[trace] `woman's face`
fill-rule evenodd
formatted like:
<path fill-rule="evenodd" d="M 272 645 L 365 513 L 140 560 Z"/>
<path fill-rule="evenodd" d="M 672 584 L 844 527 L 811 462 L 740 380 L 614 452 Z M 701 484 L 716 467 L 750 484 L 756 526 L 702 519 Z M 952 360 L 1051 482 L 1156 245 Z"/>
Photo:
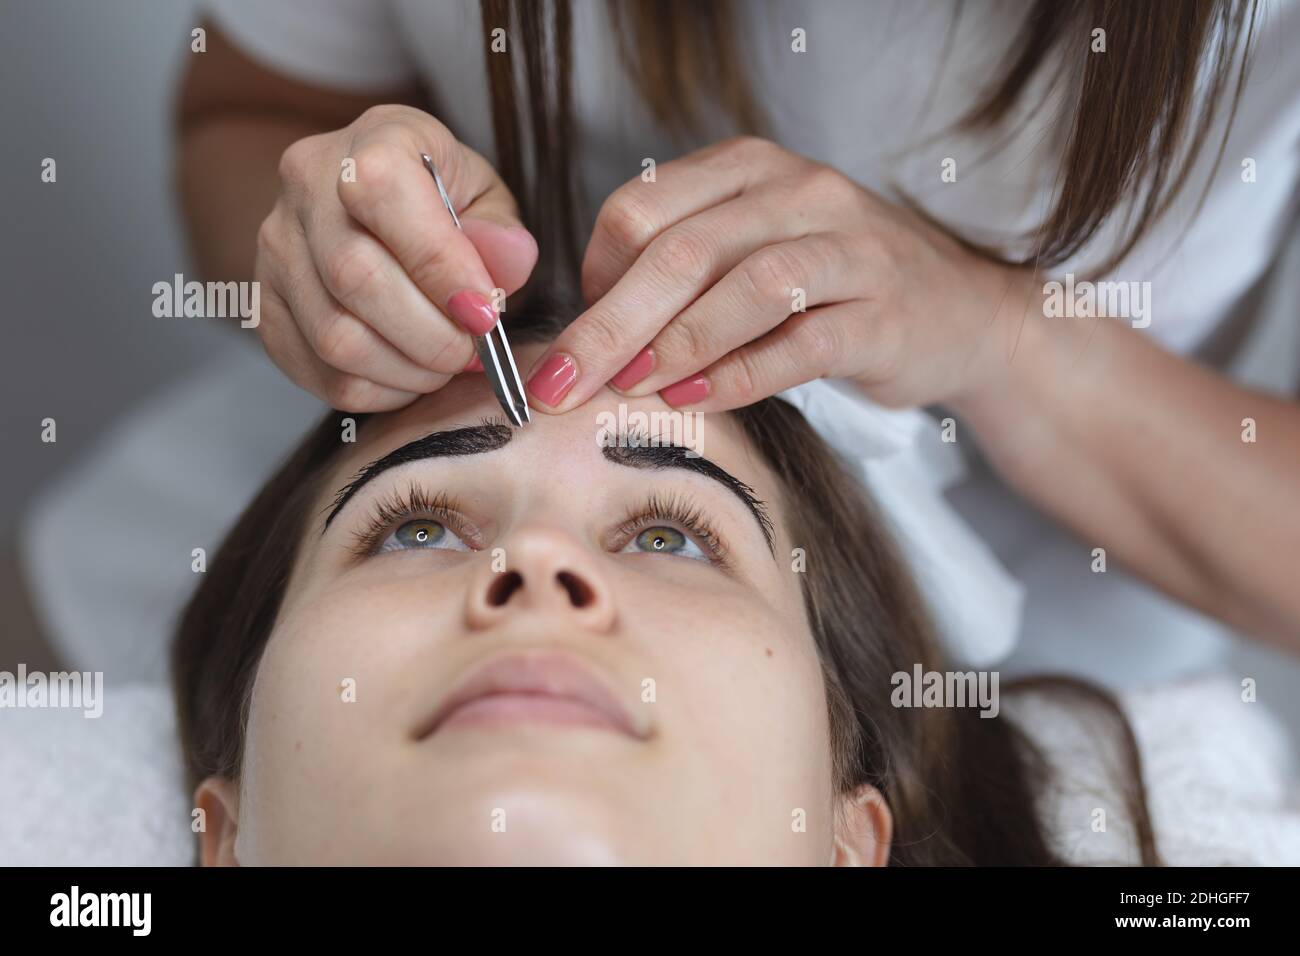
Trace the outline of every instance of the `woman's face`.
<path fill-rule="evenodd" d="M 432 434 L 478 425 L 501 414 L 483 375 L 465 375 L 398 412 L 370 418 L 346 447 L 318 500 L 278 619 L 256 676 L 240 781 L 211 779 L 199 788 L 198 802 L 209 814 L 203 861 L 250 864 L 773 863 L 882 862 L 889 815 L 877 799 L 841 799 L 833 792 L 826 698 L 790 550 L 809 544 L 784 522 L 777 483 L 728 416 L 714 415 L 684 434 L 704 456 L 691 458 L 667 449 L 600 448 L 602 425 L 616 443 L 629 414 L 672 411 L 657 396 L 627 400 L 607 390 L 569 415 L 534 414 L 524 430 L 493 428 L 428 439 L 372 472 L 331 516 L 334 498 L 365 466 Z M 651 441 L 672 438 L 669 418 L 647 420 Z M 771 545 L 758 518 L 765 504 L 774 525 Z M 751 503 L 727 476 L 752 487 Z M 519 349 L 524 368 L 541 351 Z"/>

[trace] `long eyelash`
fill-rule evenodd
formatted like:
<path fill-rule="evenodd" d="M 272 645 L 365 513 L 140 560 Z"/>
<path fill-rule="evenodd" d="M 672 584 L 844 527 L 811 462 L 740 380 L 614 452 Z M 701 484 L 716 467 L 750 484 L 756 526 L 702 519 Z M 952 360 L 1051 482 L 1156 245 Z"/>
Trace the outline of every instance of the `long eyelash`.
<path fill-rule="evenodd" d="M 644 505 L 630 513 L 618 526 L 617 535 L 619 539 L 630 538 L 658 522 L 668 521 L 677 523 L 694 536 L 702 543 L 714 563 L 725 569 L 731 568 L 730 552 L 725 543 L 700 508 L 687 499 L 676 494 L 664 496 L 652 491 Z"/>
<path fill-rule="evenodd" d="M 444 492 L 430 493 L 425 487 L 412 483 L 375 501 L 364 526 L 353 533 L 349 550 L 360 558 L 374 555 L 385 539 L 400 522 L 419 516 L 427 516 L 448 525 L 457 535 L 469 536 L 459 503 Z M 731 568 L 730 551 L 720 535 L 698 506 L 678 494 L 665 496 L 653 491 L 642 506 L 631 511 L 618 526 L 615 533 L 619 539 L 629 539 L 657 522 L 674 522 L 698 539 L 714 563 L 725 569 Z"/>
<path fill-rule="evenodd" d="M 366 557 L 375 553 L 388 535 L 399 522 L 418 516 L 433 518 L 447 525 L 455 533 L 464 536 L 464 519 L 457 502 L 443 492 L 431 494 L 423 487 L 413 483 L 403 489 L 390 492 L 372 505 L 371 514 L 362 528 L 354 532 L 349 550 L 359 557 Z"/>

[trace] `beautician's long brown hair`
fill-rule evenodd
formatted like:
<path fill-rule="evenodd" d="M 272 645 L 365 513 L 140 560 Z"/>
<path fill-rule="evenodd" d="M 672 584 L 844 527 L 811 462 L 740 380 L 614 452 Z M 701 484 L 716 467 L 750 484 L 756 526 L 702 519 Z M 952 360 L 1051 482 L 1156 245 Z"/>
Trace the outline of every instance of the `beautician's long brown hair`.
<path fill-rule="evenodd" d="M 892 674 L 946 670 L 918 596 L 888 534 L 863 491 L 796 409 L 774 397 L 730 413 L 781 482 L 781 508 L 791 540 L 809 542 L 807 568 L 800 576 L 806 614 L 822 665 L 832 737 L 828 743 L 838 793 L 869 783 L 883 794 L 894 816 L 891 865 L 1048 865 L 1061 863 L 1038 817 L 1038 804 L 1052 780 L 1042 755 L 1007 717 L 984 718 L 973 708 L 899 708 L 891 704 Z M 182 616 L 172 647 L 172 675 L 187 782 L 191 790 L 209 775 L 239 778 L 254 677 L 279 611 L 299 544 L 306 533 L 322 480 L 341 453 L 341 413 L 330 413 L 311 431 L 250 504 L 220 546 Z M 1153 829 L 1143 794 L 1141 761 L 1131 729 L 1111 696 L 1074 679 L 1046 679 L 1002 687 L 1004 705 L 1017 686 L 1048 690 L 1084 704 L 1073 715 L 1102 720 L 1097 737 L 1119 745 L 1117 776 L 1124 806 L 1108 808 L 1111 821 L 1134 836 L 1143 864 L 1158 863 Z M 510 338 L 517 343 L 552 340 L 578 306 L 539 303 L 535 301 L 509 311 Z M 352 415 L 363 429 L 367 415 Z"/>
<path fill-rule="evenodd" d="M 980 253 L 1004 261 L 1050 267 L 1079 252 L 1113 213 L 1132 203 L 1123 237 L 1093 269 L 1105 272 L 1125 256 L 1167 208 L 1186 181 L 1220 109 L 1235 117 L 1255 29 L 1258 0 L 1033 0 L 1004 62 L 990 72 L 992 82 L 976 94 L 961 127 L 993 133 L 1012 114 L 1035 75 L 1050 69 L 1068 92 L 1062 122 L 1068 126 L 1055 203 L 1031 238 L 1031 253 L 1012 260 L 997 248 L 960 239 Z M 523 207 L 524 216 L 562 276 L 572 276 L 578 265 L 573 172 L 578 151 L 571 90 L 572 36 L 570 0 L 480 0 L 484 43 L 491 44 L 494 29 L 506 30 L 507 50 L 487 55 L 498 169 Z M 730 115 L 740 131 L 762 134 L 767 124 L 747 85 L 731 0 L 606 0 L 617 49 L 653 116 L 672 134 L 702 133 L 705 103 L 715 103 Z M 523 77 L 532 149 L 524 144 L 514 74 Z M 958 0 L 947 42 L 956 42 L 965 0 Z M 1105 29 L 1106 53 L 1091 53 L 1093 30 Z M 538 174 L 526 184 L 524 156 L 530 150 Z M 1216 170 L 1227 138 L 1218 144 Z"/>

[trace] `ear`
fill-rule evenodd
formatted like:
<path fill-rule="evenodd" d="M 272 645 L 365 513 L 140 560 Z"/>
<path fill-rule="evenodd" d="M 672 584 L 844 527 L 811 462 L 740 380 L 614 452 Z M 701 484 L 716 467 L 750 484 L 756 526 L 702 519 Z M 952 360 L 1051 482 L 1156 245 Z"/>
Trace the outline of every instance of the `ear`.
<path fill-rule="evenodd" d="M 204 829 L 199 835 L 200 845 L 200 865 L 205 867 L 220 866 L 240 866 L 235 854 L 235 842 L 238 826 L 238 811 L 239 795 L 237 782 L 224 777 L 212 776 L 205 779 L 196 789 L 194 796 L 194 806 L 203 811 Z"/>
<path fill-rule="evenodd" d="M 892 838 L 892 814 L 882 794 L 873 787 L 864 784 L 853 792 L 840 797 L 836 815 L 836 828 L 831 862 L 832 866 L 863 866 L 882 867 L 887 865 Z"/>

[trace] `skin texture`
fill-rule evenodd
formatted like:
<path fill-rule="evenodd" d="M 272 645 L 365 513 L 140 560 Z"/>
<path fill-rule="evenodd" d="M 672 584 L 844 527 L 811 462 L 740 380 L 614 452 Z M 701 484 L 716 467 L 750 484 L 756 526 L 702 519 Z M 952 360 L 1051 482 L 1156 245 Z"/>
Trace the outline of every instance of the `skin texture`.
<path fill-rule="evenodd" d="M 255 681 L 242 779 L 208 778 L 194 795 L 208 817 L 201 850 L 204 864 L 621 864 L 884 864 L 891 830 L 889 810 L 871 787 L 848 796 L 833 793 L 824 683 L 795 574 L 768 551 L 758 525 L 740 501 L 707 478 L 677 470 L 637 471 L 604 460 L 596 443 L 598 411 L 618 411 L 619 396 L 607 390 L 573 414 L 535 417 L 507 446 L 484 455 L 406 463 L 374 479 L 319 533 L 334 493 L 365 464 L 422 435 L 500 415 L 483 376 L 467 374 L 402 410 L 367 421 L 327 482 Z M 420 741 L 410 734 L 470 668 L 496 654 L 545 647 L 572 654 L 604 677 L 648 732 L 644 740 L 601 729 L 528 723 L 445 728 Z M 475 551 L 425 549 L 358 557 L 347 550 L 375 501 L 413 481 L 453 496 L 472 524 Z M 637 536 L 615 530 L 651 493 L 687 496 L 729 546 L 730 570 L 681 554 L 624 551 Z M 704 422 L 702 454 L 751 486 L 773 512 L 779 555 L 791 553 L 776 481 L 725 416 L 711 416 Z M 484 599 L 495 580 L 490 552 L 498 546 L 525 583 L 502 605 Z M 554 581 L 562 570 L 581 579 L 593 596 L 581 607 Z M 653 396 L 628 402 L 628 412 L 668 410 Z M 356 702 L 342 702 L 341 684 L 355 679 Z M 643 701 L 642 681 L 655 681 L 655 700 Z M 796 808 L 806 812 L 806 832 L 793 828 Z M 516 350 L 525 363 L 540 354 L 540 346 Z"/>

